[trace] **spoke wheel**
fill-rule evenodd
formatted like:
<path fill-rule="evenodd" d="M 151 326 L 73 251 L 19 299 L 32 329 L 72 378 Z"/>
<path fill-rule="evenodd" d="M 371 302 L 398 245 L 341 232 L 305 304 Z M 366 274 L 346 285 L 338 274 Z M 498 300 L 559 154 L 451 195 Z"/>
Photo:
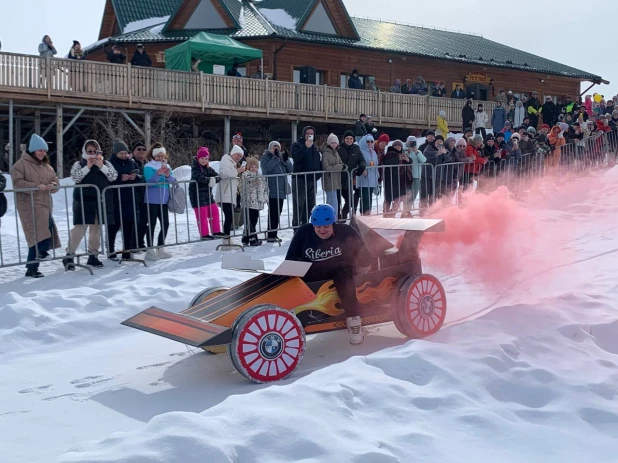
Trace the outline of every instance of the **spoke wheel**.
<path fill-rule="evenodd" d="M 400 285 L 396 300 L 394 321 L 397 328 L 402 334 L 411 338 L 424 338 L 434 334 L 439 331 L 445 321 L 447 306 L 446 295 L 443 287 L 437 278 L 431 275 L 424 274 L 414 277 L 409 277 Z"/>
<path fill-rule="evenodd" d="M 261 305 L 252 308 L 245 312 L 234 325 L 232 341 L 229 347 L 229 352 L 232 362 L 237 370 L 248 379 L 257 383 L 266 383 L 285 379 L 297 369 L 303 357 L 306 344 L 305 334 L 302 325 L 293 312 L 285 310 L 273 305 Z"/>

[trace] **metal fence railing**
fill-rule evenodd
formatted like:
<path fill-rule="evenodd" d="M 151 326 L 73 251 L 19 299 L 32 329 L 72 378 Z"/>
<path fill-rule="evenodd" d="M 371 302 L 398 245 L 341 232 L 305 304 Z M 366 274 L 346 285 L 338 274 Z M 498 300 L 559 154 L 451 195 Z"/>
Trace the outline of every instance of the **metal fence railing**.
<path fill-rule="evenodd" d="M 581 176 L 595 169 L 607 168 L 616 164 L 618 140 L 614 132 L 580 140 L 558 147 L 544 156 L 539 153 L 516 154 L 490 160 L 483 165 L 461 162 L 412 164 L 402 160 L 400 164 L 369 166 L 363 171 L 327 171 L 273 175 L 243 174 L 238 177 L 178 181 L 173 184 L 155 183 L 111 185 L 101 190 L 93 185 L 67 185 L 48 190 L 35 188 L 11 189 L 4 192 L 9 198 L 9 210 L 0 223 L 0 268 L 37 263 L 44 260 L 61 261 L 69 257 L 92 272 L 90 259 L 100 254 L 119 260 L 134 259 L 142 252 L 154 259 L 168 257 L 165 248 L 223 239 L 219 247 L 257 245 L 262 239 L 280 244 L 279 232 L 294 229 L 308 222 L 313 205 L 329 203 L 338 211 L 340 220 L 346 220 L 356 214 L 413 217 L 439 201 L 446 205 L 459 203 L 464 192 L 471 190 L 489 192 L 504 184 L 515 194 L 525 191 L 535 182 L 553 178 L 566 179 Z M 56 234 L 59 242 L 50 243 L 38 238 Z M 88 259 L 85 265 L 79 259 Z"/>

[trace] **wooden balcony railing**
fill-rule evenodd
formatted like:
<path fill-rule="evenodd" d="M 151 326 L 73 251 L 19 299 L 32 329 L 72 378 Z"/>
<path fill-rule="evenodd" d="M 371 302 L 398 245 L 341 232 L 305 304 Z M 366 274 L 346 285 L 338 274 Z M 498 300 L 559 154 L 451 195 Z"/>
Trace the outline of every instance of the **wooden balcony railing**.
<path fill-rule="evenodd" d="M 169 107 L 191 111 L 222 110 L 267 116 L 287 115 L 313 120 L 330 120 L 353 121 L 362 113 L 369 115 L 379 124 L 394 123 L 398 125 L 433 127 L 440 110 L 444 110 L 452 127 L 460 127 L 463 100 L 406 95 L 284 82 L 260 80 L 147 68 L 88 61 L 79 61 L 0 52 L 0 93 L 18 93 L 39 94 L 49 100 L 68 96 L 127 106 L 143 105 Z M 494 106 L 494 102 L 483 102 L 490 117 Z"/>

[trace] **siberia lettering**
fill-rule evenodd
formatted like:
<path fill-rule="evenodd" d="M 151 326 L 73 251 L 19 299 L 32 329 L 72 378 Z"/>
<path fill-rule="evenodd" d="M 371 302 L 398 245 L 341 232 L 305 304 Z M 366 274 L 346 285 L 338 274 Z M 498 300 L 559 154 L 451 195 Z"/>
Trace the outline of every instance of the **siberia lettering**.
<path fill-rule="evenodd" d="M 334 247 L 336 248 L 331 247 L 331 248 L 327 250 L 317 249 L 315 250 L 311 248 L 306 249 L 305 252 L 306 257 L 312 261 L 324 261 L 330 259 L 334 257 L 338 257 L 342 255 L 342 251 L 340 247 Z"/>

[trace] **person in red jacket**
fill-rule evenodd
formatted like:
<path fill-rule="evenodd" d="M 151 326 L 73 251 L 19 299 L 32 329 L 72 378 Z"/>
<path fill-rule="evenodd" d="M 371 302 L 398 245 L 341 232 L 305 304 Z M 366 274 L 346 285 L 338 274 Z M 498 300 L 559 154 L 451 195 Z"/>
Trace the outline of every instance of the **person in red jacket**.
<path fill-rule="evenodd" d="M 464 166 L 463 187 L 464 191 L 467 189 L 468 185 L 472 183 L 474 179 L 474 176 L 478 175 L 487 161 L 482 155 L 483 145 L 483 139 L 482 135 L 478 134 L 468 139 L 468 144 L 466 148 L 466 157 L 473 162 Z"/>

